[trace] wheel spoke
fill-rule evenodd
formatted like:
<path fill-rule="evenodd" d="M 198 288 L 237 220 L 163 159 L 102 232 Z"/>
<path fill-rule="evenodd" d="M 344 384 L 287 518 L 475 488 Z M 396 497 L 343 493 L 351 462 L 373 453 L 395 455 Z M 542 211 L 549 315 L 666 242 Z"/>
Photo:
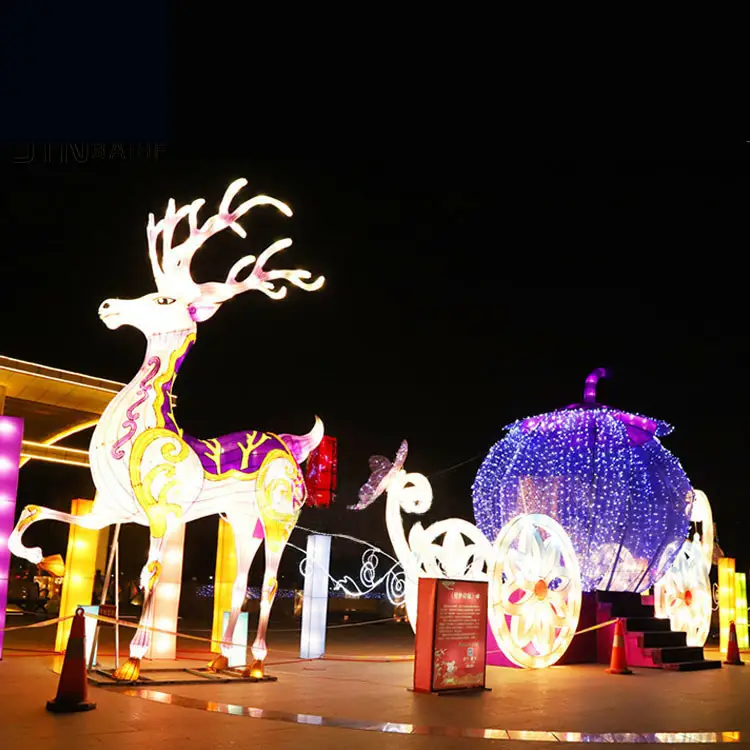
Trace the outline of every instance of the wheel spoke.
<path fill-rule="evenodd" d="M 520 614 L 512 618 L 511 623 L 511 633 L 515 642 L 520 645 L 521 649 L 525 648 L 531 641 L 535 630 L 535 615 L 533 603 L 529 603 L 522 610 Z"/>

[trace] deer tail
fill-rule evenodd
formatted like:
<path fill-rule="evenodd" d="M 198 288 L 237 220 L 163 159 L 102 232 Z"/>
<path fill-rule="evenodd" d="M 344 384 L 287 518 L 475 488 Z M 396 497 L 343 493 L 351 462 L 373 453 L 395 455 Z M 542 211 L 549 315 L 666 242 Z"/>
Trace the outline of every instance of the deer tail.
<path fill-rule="evenodd" d="M 301 464 L 322 441 L 325 432 L 322 420 L 316 416 L 314 425 L 311 431 L 305 435 L 299 436 L 284 434 L 279 436 L 288 447 L 297 462 Z"/>

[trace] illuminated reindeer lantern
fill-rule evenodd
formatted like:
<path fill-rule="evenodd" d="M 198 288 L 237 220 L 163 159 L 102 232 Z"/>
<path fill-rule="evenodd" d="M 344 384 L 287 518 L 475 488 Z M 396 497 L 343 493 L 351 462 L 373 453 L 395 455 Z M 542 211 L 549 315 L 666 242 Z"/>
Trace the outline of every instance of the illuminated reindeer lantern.
<path fill-rule="evenodd" d="M 249 570 L 261 542 L 265 540 L 265 567 L 257 636 L 252 646 L 253 662 L 250 673 L 262 676 L 270 611 L 277 589 L 277 573 L 281 556 L 306 499 L 306 487 L 300 465 L 324 438 L 323 423 L 317 418 L 311 433 L 301 436 L 245 431 L 203 441 L 186 435 L 174 419 L 171 395 L 177 373 L 196 339 L 197 323 L 212 317 L 223 302 L 243 292 L 258 290 L 273 299 L 283 299 L 288 289 L 274 282 L 285 281 L 309 292 L 322 287 L 323 276 L 313 281 L 306 270 L 264 270 L 264 264 L 276 253 L 292 245 L 288 238 L 271 244 L 258 258 L 246 256 L 233 265 L 224 283 L 195 283 L 189 270 L 193 256 L 209 237 L 229 227 L 243 238 L 247 236 L 237 220 L 255 206 L 270 204 L 289 217 L 292 211 L 284 204 L 267 196 L 257 196 L 230 210 L 230 202 L 247 181 L 241 178 L 228 187 L 217 214 L 198 227 L 198 212 L 205 201 L 198 200 L 177 210 L 171 199 L 164 218 L 156 223 L 151 213 L 147 229 L 149 256 L 158 291 L 133 300 L 108 299 L 100 305 L 99 316 L 109 329 L 131 324 L 145 335 L 148 343 L 144 362 L 135 378 L 110 403 L 96 426 L 90 446 L 90 464 L 97 493 L 91 514 L 79 517 L 38 506 L 26 506 L 8 542 L 11 552 L 36 564 L 45 564 L 41 549 L 24 547 L 20 537 L 34 521 L 54 519 L 96 530 L 115 523 L 135 522 L 150 528 L 149 557 L 141 573 L 144 601 L 139 627 L 130 645 L 130 658 L 114 673 L 117 680 L 132 681 L 139 676 L 141 660 L 149 650 L 154 616 L 154 596 L 168 539 L 188 522 L 218 513 L 232 526 L 236 542 L 237 573 L 232 592 L 232 607 L 220 654 L 212 663 L 214 669 L 226 668 L 236 623 L 245 597 Z M 181 245 L 171 247 L 175 228 L 187 215 L 190 235 Z M 237 275 L 254 263 L 248 275 L 240 281 Z M 162 246 L 161 258 L 156 245 L 161 234 Z"/>

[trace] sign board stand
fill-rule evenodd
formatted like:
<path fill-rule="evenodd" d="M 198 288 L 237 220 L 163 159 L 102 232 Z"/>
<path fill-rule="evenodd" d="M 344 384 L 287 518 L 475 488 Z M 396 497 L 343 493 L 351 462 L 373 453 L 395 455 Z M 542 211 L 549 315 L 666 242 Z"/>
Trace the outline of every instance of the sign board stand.
<path fill-rule="evenodd" d="M 87 666 L 97 666 L 98 643 L 95 637 L 99 622 L 96 618 L 99 614 L 100 605 L 79 605 L 84 611 L 84 615 L 93 615 L 93 617 L 85 616 L 85 657 Z"/>
<path fill-rule="evenodd" d="M 485 686 L 488 591 L 487 582 L 446 579 L 420 578 L 418 590 L 418 617 L 416 631 L 413 691 L 425 693 L 446 694 L 490 690 Z"/>

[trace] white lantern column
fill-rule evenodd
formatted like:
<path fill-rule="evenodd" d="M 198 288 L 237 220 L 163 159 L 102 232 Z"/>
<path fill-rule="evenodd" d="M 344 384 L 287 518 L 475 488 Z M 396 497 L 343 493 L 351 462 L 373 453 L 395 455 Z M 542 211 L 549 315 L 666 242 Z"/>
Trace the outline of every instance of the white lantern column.
<path fill-rule="evenodd" d="M 300 658 L 321 658 L 325 652 L 327 617 L 331 536 L 313 534 L 308 537 L 302 612 L 302 626 L 300 648 Z"/>
<path fill-rule="evenodd" d="M 185 532 L 185 524 L 180 524 L 179 529 L 171 534 L 166 544 L 163 557 L 163 566 L 159 576 L 158 583 L 154 590 L 154 628 L 176 634 L 177 628 L 179 604 L 181 588 Z M 151 647 L 147 657 L 151 659 L 165 659 L 174 660 L 176 656 L 176 636 L 161 632 L 154 632 L 151 642 Z"/>

